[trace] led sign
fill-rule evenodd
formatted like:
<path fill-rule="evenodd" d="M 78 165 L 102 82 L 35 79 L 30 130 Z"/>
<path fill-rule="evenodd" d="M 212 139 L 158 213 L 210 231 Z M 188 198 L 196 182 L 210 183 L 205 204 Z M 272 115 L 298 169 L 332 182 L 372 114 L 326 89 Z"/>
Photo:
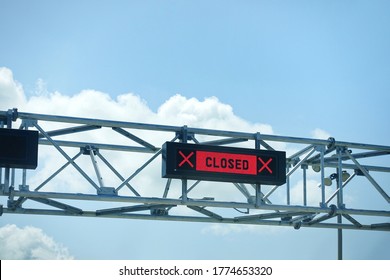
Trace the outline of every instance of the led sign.
<path fill-rule="evenodd" d="M 286 159 L 285 152 L 276 151 L 236 148 L 204 145 L 170 142 L 166 142 L 163 147 L 162 157 L 163 156 L 162 176 L 165 178 L 204 180 L 230 182 L 253 183 L 276 185 L 280 185 L 286 183 Z"/>
<path fill-rule="evenodd" d="M 38 132 L 36 131 L 21 130 L 15 129 L 8 129 L 0 128 L 0 167 L 17 168 L 30 169 L 34 169 L 37 167 L 38 145 Z"/>

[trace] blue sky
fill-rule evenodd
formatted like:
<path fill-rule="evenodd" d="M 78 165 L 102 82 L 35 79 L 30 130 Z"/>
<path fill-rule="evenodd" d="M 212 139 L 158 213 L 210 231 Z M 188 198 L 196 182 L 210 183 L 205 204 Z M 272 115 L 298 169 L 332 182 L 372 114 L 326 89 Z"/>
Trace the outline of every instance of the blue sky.
<path fill-rule="evenodd" d="M 269 124 L 275 134 L 302 137 L 314 137 L 313 130 L 320 129 L 343 141 L 389 145 L 390 93 L 390 3 L 386 1 L 85 1 L 20 1 L 0 0 L 0 66 L 12 70 L 13 79 L 22 85 L 25 98 L 29 100 L 44 92 L 57 92 L 70 97 L 90 89 L 108 94 L 113 100 L 123 94 L 132 93 L 144 100 L 151 111 L 156 112 L 174 95 L 179 94 L 187 99 L 196 98 L 201 103 L 207 98 L 216 96 L 219 103 L 231 105 L 234 115 L 250 123 Z M 331 230 L 303 229 L 296 231 L 292 229 L 275 230 L 271 228 L 255 232 L 232 232 L 223 236 L 210 234 L 204 224 L 95 219 L 79 219 L 30 216 L 4 215 L 0 220 L 0 225 L 15 224 L 21 227 L 28 225 L 40 228 L 55 240 L 64 245 L 75 258 L 84 259 L 126 258 L 243 259 L 333 259 L 337 256 L 336 232 Z M 345 258 L 390 259 L 390 253 L 382 247 L 390 241 L 389 233 L 345 232 Z M 0 110 L 7 110 L 2 105 L 0 100 Z"/>

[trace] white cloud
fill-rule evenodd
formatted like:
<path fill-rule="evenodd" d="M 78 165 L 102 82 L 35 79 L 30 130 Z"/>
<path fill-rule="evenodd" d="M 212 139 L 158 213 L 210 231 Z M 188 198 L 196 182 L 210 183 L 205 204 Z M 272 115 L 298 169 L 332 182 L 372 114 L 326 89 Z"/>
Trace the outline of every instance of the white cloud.
<path fill-rule="evenodd" d="M 38 95 L 31 97 L 22 109 L 30 112 L 61 115 L 77 117 L 83 117 L 120 120 L 135 121 L 142 121 L 147 122 L 152 113 L 143 100 L 139 97 L 132 94 L 125 94 L 118 96 L 116 100 L 111 98 L 108 94 L 93 90 L 84 90 L 78 94 L 71 96 L 64 95 L 58 92 L 48 94 Z"/>
<path fill-rule="evenodd" d="M 240 233 L 249 234 L 253 234 L 272 235 L 283 232 L 290 229 L 287 227 L 271 227 L 267 226 L 265 231 L 263 226 L 255 225 L 221 224 L 213 224 L 207 226 L 202 229 L 201 234 L 211 234 L 222 237 L 228 236 L 232 234 L 242 234 Z"/>
<path fill-rule="evenodd" d="M 314 129 L 311 133 L 312 137 L 318 139 L 327 139 L 332 136 L 331 135 L 329 132 L 328 132 L 319 128 Z"/>
<path fill-rule="evenodd" d="M 49 95 L 49 91 L 47 89 L 47 84 L 43 79 L 39 78 L 36 83 L 36 86 L 34 91 L 34 95 L 39 96 Z"/>
<path fill-rule="evenodd" d="M 21 84 L 14 80 L 12 71 L 9 69 L 4 67 L 0 67 L 0 103 L 1 107 L 0 110 L 6 110 L 17 106 L 24 105 L 26 100 L 24 94 L 23 88 L 22 88 Z"/>
<path fill-rule="evenodd" d="M 188 99 L 185 97 L 177 94 L 168 100 L 158 109 L 157 116 L 163 121 L 172 125 L 181 125 L 185 124 L 194 127 L 199 127 L 211 129 L 224 129 L 228 130 L 260 132 L 264 134 L 273 134 L 272 126 L 265 124 L 256 124 L 250 123 L 242 119 L 235 115 L 231 106 L 220 102 L 217 97 L 213 97 L 207 98 L 203 101 L 193 98 Z"/>
<path fill-rule="evenodd" d="M 226 236 L 233 233 L 240 233 L 244 231 L 248 231 L 253 232 L 253 227 L 257 227 L 258 226 L 244 225 L 223 224 L 212 224 L 202 229 L 202 234 L 211 234 L 209 233 L 219 236 Z"/>
<path fill-rule="evenodd" d="M 29 226 L 22 228 L 20 228 L 15 225 L 7 225 L 0 228 L 0 259 L 11 260 L 24 260 L 28 259 L 37 260 L 71 259 L 74 259 L 69 253 L 67 248 L 62 245 L 57 243 L 50 237 L 45 234 L 41 229 Z"/>

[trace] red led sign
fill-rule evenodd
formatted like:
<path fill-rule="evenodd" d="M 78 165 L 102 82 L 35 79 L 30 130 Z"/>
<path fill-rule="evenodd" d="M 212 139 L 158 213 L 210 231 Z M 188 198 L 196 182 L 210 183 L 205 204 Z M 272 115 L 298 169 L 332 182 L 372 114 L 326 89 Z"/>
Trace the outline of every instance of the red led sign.
<path fill-rule="evenodd" d="M 171 142 L 166 142 L 163 147 L 163 163 L 162 174 L 164 178 L 174 178 L 204 180 L 232 182 L 269 184 L 281 185 L 285 183 L 286 179 L 285 172 L 286 168 L 285 157 L 285 152 L 224 147 L 190 144 Z"/>
<path fill-rule="evenodd" d="M 201 171 L 216 172 L 225 173 L 246 174 L 250 174 L 254 175 L 257 174 L 257 167 L 256 156 L 250 155 L 236 154 L 215 152 L 203 151 L 196 151 L 196 161 L 197 163 L 196 170 Z"/>

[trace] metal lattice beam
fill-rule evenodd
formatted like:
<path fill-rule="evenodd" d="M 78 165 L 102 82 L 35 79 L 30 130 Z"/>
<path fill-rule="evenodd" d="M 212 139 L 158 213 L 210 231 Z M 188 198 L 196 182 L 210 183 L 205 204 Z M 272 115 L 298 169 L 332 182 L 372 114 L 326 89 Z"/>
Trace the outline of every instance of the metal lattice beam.
<path fill-rule="evenodd" d="M 10 110 L 0 112 L 0 127 L 11 128 L 13 123 L 22 121 L 19 129 L 36 129 L 40 132 L 39 148 L 52 148 L 49 156 L 58 158 L 58 165 L 48 176 L 43 166 L 31 171 L 0 168 L 0 196 L 6 200 L 6 206 L 1 205 L 1 214 L 61 215 L 66 216 L 201 222 L 281 226 L 319 228 L 390 231 L 390 203 L 389 190 L 375 176 L 390 178 L 390 146 L 343 142 L 331 138 L 327 140 L 291 137 L 240 132 L 126 122 L 25 113 Z M 287 157 L 286 184 L 279 186 L 253 185 L 249 188 L 243 183 L 216 183 L 162 178 L 158 162 L 161 157 L 161 146 L 168 141 L 192 142 L 213 145 L 248 145 L 258 149 L 274 150 L 278 143 L 296 151 Z M 369 188 L 369 193 L 381 200 L 378 206 L 362 197 L 361 201 L 368 202 L 363 206 L 347 204 L 344 198 L 357 182 L 357 177 L 363 177 L 375 188 Z M 302 193 L 298 204 L 291 204 L 291 183 L 302 182 Z M 309 192 L 308 174 L 318 182 L 319 188 L 315 189 L 316 193 Z M 67 170 L 71 170 L 81 178 L 76 183 L 65 178 Z M 108 141 L 103 141 L 94 133 L 102 133 L 104 128 Z M 330 191 L 326 185 L 336 180 L 336 187 Z M 344 181 L 343 174 L 352 169 L 353 174 Z M 384 158 L 385 165 L 377 165 L 377 158 Z M 126 139 L 133 141 L 132 145 L 123 145 Z M 53 125 L 67 128 L 52 130 Z M 182 206 L 193 211 L 184 211 Z M 329 171 L 335 174 L 327 177 Z M 108 186 L 106 182 L 115 182 Z"/>

